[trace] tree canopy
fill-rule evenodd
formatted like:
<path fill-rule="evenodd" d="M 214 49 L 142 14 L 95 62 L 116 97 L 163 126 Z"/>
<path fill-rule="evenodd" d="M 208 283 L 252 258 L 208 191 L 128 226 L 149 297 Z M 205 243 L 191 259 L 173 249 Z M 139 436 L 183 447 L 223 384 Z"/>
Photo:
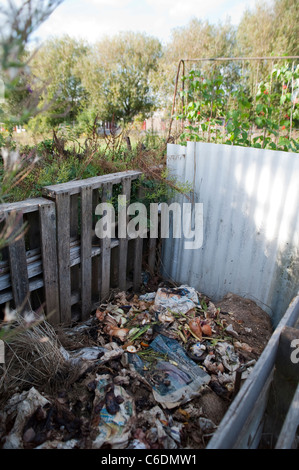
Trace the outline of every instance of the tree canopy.
<path fill-rule="evenodd" d="M 156 98 L 156 89 L 151 75 L 158 70 L 158 62 L 162 53 L 162 47 L 158 39 L 139 33 L 124 32 L 112 38 L 105 38 L 90 49 L 80 67 L 80 74 L 82 82 L 89 96 L 89 105 L 100 117 L 104 121 L 121 121 L 125 124 L 132 121 L 139 114 L 145 117 L 155 108 Z"/>
<path fill-rule="evenodd" d="M 29 51 L 22 51 L 30 67 L 26 67 L 26 72 L 17 76 L 19 92 L 14 94 L 8 102 L 12 113 L 16 114 L 21 101 L 35 96 L 38 110 L 45 110 L 30 121 L 30 126 L 38 126 L 39 130 L 49 129 L 63 123 L 75 123 L 83 128 L 92 124 L 96 119 L 100 121 L 113 121 L 125 126 L 138 117 L 145 119 L 156 109 L 166 110 L 169 117 L 179 59 L 183 58 L 252 57 L 283 55 L 299 55 L 298 37 L 299 33 L 299 15 L 296 0 L 273 0 L 273 2 L 258 2 L 254 8 L 245 12 L 238 26 L 233 26 L 229 19 L 216 25 L 194 17 L 187 25 L 174 29 L 168 43 L 163 47 L 158 39 L 141 33 L 124 32 L 112 37 L 107 37 L 94 44 L 90 44 L 67 37 L 50 39 L 29 59 Z M 191 61 L 188 66 L 190 70 L 193 66 L 212 79 L 221 73 L 227 93 L 233 91 L 236 83 L 243 80 L 244 92 L 254 94 L 254 82 L 268 74 L 273 64 L 266 64 L 259 66 L 255 63 L 248 63 L 244 72 L 244 64 L 238 63 L 203 62 L 199 64 Z M 19 11 L 19 21 L 16 36 L 10 41 L 18 41 L 18 34 L 22 36 L 22 21 L 25 11 Z M 49 1 L 46 2 L 49 8 L 61 1 Z M 2 61 L 8 61 L 3 47 L 2 52 Z M 34 21 L 39 22 L 38 16 Z M 9 63 L 5 69 L 9 70 Z"/>
<path fill-rule="evenodd" d="M 31 80 L 30 87 L 33 89 L 37 87 L 42 90 L 40 97 L 39 107 L 45 108 L 45 112 L 39 115 L 31 124 L 33 126 L 37 125 L 42 127 L 54 127 L 59 124 L 65 122 L 70 123 L 75 122 L 79 114 L 84 108 L 86 101 L 86 92 L 82 85 L 78 70 L 79 65 L 85 56 L 88 50 L 88 46 L 81 41 L 75 40 L 67 36 L 60 39 L 52 39 L 44 43 L 31 61 Z"/>

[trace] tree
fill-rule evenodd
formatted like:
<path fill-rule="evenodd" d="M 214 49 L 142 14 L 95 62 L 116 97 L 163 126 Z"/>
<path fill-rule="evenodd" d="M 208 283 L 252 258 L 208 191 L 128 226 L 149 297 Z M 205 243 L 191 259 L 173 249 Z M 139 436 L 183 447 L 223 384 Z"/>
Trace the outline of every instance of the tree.
<path fill-rule="evenodd" d="M 79 66 L 89 47 L 81 41 L 77 41 L 67 36 L 60 39 L 54 39 L 46 41 L 32 60 L 31 69 L 31 88 L 40 87 L 43 91 L 40 96 L 39 108 L 46 108 L 45 112 L 29 123 L 31 127 L 51 128 L 63 123 L 71 123 L 75 121 L 80 111 L 83 109 L 87 96 L 79 75 Z"/>
<path fill-rule="evenodd" d="M 236 55 L 240 56 L 261 57 L 269 57 L 295 55 L 299 54 L 298 38 L 299 32 L 299 19 L 298 6 L 296 0 L 276 0 L 272 3 L 262 2 L 256 3 L 255 7 L 251 10 L 246 10 L 240 22 L 237 32 Z M 257 85 L 259 81 L 265 79 L 275 65 L 275 60 L 271 61 L 250 61 L 245 65 L 246 73 L 245 74 L 246 84 L 252 96 L 257 93 Z"/>
<path fill-rule="evenodd" d="M 274 7 L 274 14 L 273 31 L 275 47 L 275 53 L 278 55 L 299 55 L 299 44 L 298 40 L 299 34 L 299 9 L 297 0 L 275 0 Z"/>
<path fill-rule="evenodd" d="M 221 67 L 224 76 L 227 83 L 233 83 L 235 75 L 235 64 L 227 64 L 208 61 L 194 62 L 190 59 L 228 57 L 233 55 L 234 44 L 235 40 L 235 29 L 228 21 L 214 25 L 196 18 L 193 18 L 186 26 L 173 29 L 170 41 L 166 47 L 164 53 L 160 66 L 162 75 L 164 79 L 164 94 L 169 98 L 164 104 L 170 108 L 175 87 L 175 82 L 178 66 L 180 59 L 186 59 L 191 60 L 185 63 L 185 76 L 192 69 L 200 70 L 207 78 L 218 75 Z"/>
<path fill-rule="evenodd" d="M 45 21 L 62 0 L 24 0 L 17 5 L 14 1 L 8 0 L 5 5 L 0 7 L 0 75 L 4 83 L 5 89 L 5 98 L 4 103 L 0 103 L 0 116 L 5 122 L 8 128 L 13 124 L 15 118 L 9 112 L 9 107 L 6 103 L 14 100 L 14 96 L 24 92 L 24 86 L 20 90 L 20 85 L 24 85 L 29 74 L 28 57 L 25 53 L 26 46 L 30 39 L 31 34 L 37 29 L 39 25 Z M 0 198 L 3 198 L 32 168 L 31 164 L 24 168 L 20 159 L 17 151 L 12 151 L 11 147 L 12 142 L 10 140 L 6 141 L 0 134 L 0 147 L 3 160 L 3 165 L 1 173 Z M 6 220 L 2 221 L 0 235 L 0 246 L 1 248 L 13 242 L 16 238 L 22 234 L 23 226 L 20 229 L 18 217 L 10 213 Z M 20 114 L 20 121 L 29 116 L 33 111 L 35 104 L 27 100 L 26 105 L 22 107 Z"/>
<path fill-rule="evenodd" d="M 195 58 L 208 58 L 226 56 L 230 56 L 232 52 L 232 48 L 234 40 L 234 29 L 229 21 L 215 25 L 211 24 L 207 21 L 203 21 L 194 17 L 186 26 L 176 28 L 172 30 L 171 40 L 166 49 L 165 54 L 165 60 L 169 63 L 178 63 L 179 59 L 186 58 L 190 59 Z"/>
<path fill-rule="evenodd" d="M 254 11 L 247 9 L 243 15 L 238 27 L 237 34 L 236 53 L 240 56 L 261 56 L 259 57 L 271 55 L 273 48 L 273 29 L 274 13 L 272 8 L 267 2 L 260 2 L 256 4 Z"/>
<path fill-rule="evenodd" d="M 157 70 L 158 60 L 161 56 L 161 45 L 158 39 L 139 33 L 125 32 L 111 38 L 107 38 L 96 44 L 82 63 L 81 72 L 81 80 L 89 95 L 89 111 L 84 113 L 94 116 L 98 115 L 99 119 L 103 121 L 112 121 L 121 123 L 125 126 L 134 120 L 137 115 L 147 116 L 155 109 L 156 99 L 156 92 L 151 75 Z"/>
<path fill-rule="evenodd" d="M 35 112 L 38 100 L 36 95 L 28 86 L 28 78 L 30 74 L 30 62 L 34 53 L 30 53 L 25 49 L 29 43 L 32 33 L 50 16 L 53 11 L 63 0 L 24 0 L 20 2 L 15 2 L 12 0 L 7 0 L 4 5 L 0 5 L 0 20 L 1 24 L 0 33 L 0 75 L 4 81 L 5 89 L 5 104 L 0 110 L 0 116 L 8 128 L 17 123 L 21 123 Z"/>
<path fill-rule="evenodd" d="M 242 18 L 238 27 L 237 36 L 238 51 L 240 55 L 261 56 L 299 55 L 299 46 L 298 42 L 299 30 L 299 15 L 298 2 L 295 0 L 276 0 L 272 3 L 258 2 L 253 10 L 246 10 Z"/>

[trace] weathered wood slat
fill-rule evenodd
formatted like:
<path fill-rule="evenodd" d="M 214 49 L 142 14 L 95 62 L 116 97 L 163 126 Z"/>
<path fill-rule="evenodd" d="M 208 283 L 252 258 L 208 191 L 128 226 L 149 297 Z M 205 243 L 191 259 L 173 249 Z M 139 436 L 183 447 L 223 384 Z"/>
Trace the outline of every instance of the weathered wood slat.
<path fill-rule="evenodd" d="M 82 313 L 82 320 L 86 320 L 89 316 L 91 312 L 92 298 L 92 196 L 93 192 L 91 186 L 87 186 L 81 188 L 81 291 Z"/>
<path fill-rule="evenodd" d="M 24 239 L 2 252 L 3 259 L 0 263 L 0 303 L 14 299 L 18 304 L 25 294 L 44 287 L 47 314 L 52 311 L 52 322 L 71 323 L 72 305 L 81 302 L 82 312 L 82 319 L 86 318 L 95 304 L 108 296 L 110 291 L 111 257 L 111 249 L 121 245 L 114 255 L 114 272 L 113 285 L 120 281 L 122 288 L 126 289 L 126 279 L 129 237 L 120 240 L 107 238 L 101 240 L 95 237 L 94 216 L 95 203 L 99 203 L 99 195 L 102 193 L 101 202 L 109 201 L 112 197 L 112 186 L 121 182 L 129 205 L 132 180 L 139 178 L 142 173 L 134 170 L 99 176 L 79 181 L 73 181 L 63 184 L 45 187 L 43 191 L 47 198 L 37 198 L 19 202 L 0 205 L 0 213 L 7 214 L 16 210 L 22 214 L 29 224 L 29 230 L 26 236 L 26 246 L 30 248 L 26 253 Z M 135 285 L 137 277 L 141 280 L 141 268 L 135 260 Z M 78 220 L 78 208 L 81 202 L 81 220 Z"/>
<path fill-rule="evenodd" d="M 80 195 L 76 194 L 70 197 L 70 235 L 71 239 L 77 239 L 78 237 L 79 216 L 79 211 L 78 206 L 79 196 Z"/>
<path fill-rule="evenodd" d="M 70 253 L 70 265 L 71 267 L 81 263 L 81 246 L 76 246 L 71 248 Z M 91 250 L 91 256 L 92 258 L 96 257 L 101 254 L 101 247 L 93 246 Z M 117 239 L 112 239 L 111 242 L 111 248 L 118 246 L 119 242 Z"/>
<path fill-rule="evenodd" d="M 105 300 L 108 297 L 110 288 L 110 280 L 111 258 L 111 240 L 109 237 L 101 238 L 101 301 Z M 102 202 L 110 202 L 112 198 L 112 182 L 109 181 L 102 186 Z"/>
<path fill-rule="evenodd" d="M 126 291 L 127 286 L 127 268 L 128 246 L 128 238 L 126 234 L 125 238 L 122 233 L 123 237 L 119 238 L 119 255 L 118 272 L 119 286 L 120 290 Z M 126 196 L 126 201 L 128 206 L 130 202 L 131 192 L 131 179 L 127 177 L 122 179 L 122 195 Z M 126 215 L 126 226 L 124 227 L 127 233 L 128 216 Z M 126 212 L 127 214 L 127 207 L 126 208 Z"/>
<path fill-rule="evenodd" d="M 8 261 L 5 261 L 0 269 L 0 291 L 2 290 L 1 287 L 1 280 L 6 276 L 9 280 L 9 286 L 10 284 L 10 277 L 9 272 L 10 274 L 10 269 Z M 40 254 L 30 257 L 27 256 L 27 252 L 26 251 L 27 264 L 28 274 L 28 278 L 33 277 L 30 273 L 31 265 L 36 262 L 39 262 L 40 266 L 41 264 L 41 256 Z"/>
<path fill-rule="evenodd" d="M 48 201 L 46 199 L 42 198 L 31 198 L 33 199 L 29 199 L 22 201 L 11 203 L 6 203 L 0 204 L 0 214 L 3 213 L 8 213 L 14 211 L 22 212 L 23 214 L 38 211 L 41 204 L 47 203 Z"/>
<path fill-rule="evenodd" d="M 142 279 L 141 280 L 142 266 L 143 242 L 143 240 L 141 237 L 137 237 L 134 243 L 135 244 L 134 261 L 133 287 L 134 291 L 138 291 L 140 287 Z M 140 186 L 138 190 L 139 199 L 143 198 L 142 197 L 143 192 L 143 188 Z"/>
<path fill-rule="evenodd" d="M 92 298 L 98 301 L 100 298 L 100 256 L 94 256 L 92 263 Z M 99 248 L 100 250 L 100 242 L 99 238 L 95 235 L 96 216 L 95 214 L 96 208 L 99 203 L 100 198 L 99 189 L 94 189 L 92 197 L 92 212 L 93 216 L 92 235 L 92 253 Z"/>
<path fill-rule="evenodd" d="M 149 247 L 148 262 L 148 266 L 151 274 L 153 275 L 155 273 L 156 255 L 157 238 L 151 238 L 150 236 L 149 241 Z"/>
<path fill-rule="evenodd" d="M 41 258 L 40 249 L 35 251 L 40 253 L 30 257 L 28 255 L 29 252 L 26 253 L 27 263 L 27 271 L 29 280 L 38 275 L 42 274 L 43 270 L 43 264 Z M 5 261 L 2 268 L 0 268 L 0 292 L 11 287 L 10 269 L 9 266 L 8 261 Z M 80 245 L 70 246 L 70 267 L 81 264 L 81 256 L 80 254 L 81 250 Z M 100 256 L 101 251 L 101 247 L 92 247 L 91 254 L 92 258 Z M 118 239 L 112 239 L 111 244 L 111 249 L 119 245 Z M 79 243 L 79 240 L 76 242 Z"/>
<path fill-rule="evenodd" d="M 13 300 L 13 294 L 11 290 L 7 292 L 2 292 L 0 295 L 0 304 L 4 304 L 12 300 Z"/>
<path fill-rule="evenodd" d="M 129 170 L 125 172 L 121 172 L 89 178 L 84 180 L 76 180 L 69 182 L 56 185 L 52 185 L 44 187 L 42 191 L 45 196 L 52 197 L 56 197 L 56 195 L 61 194 L 66 192 L 70 195 L 76 194 L 81 192 L 82 187 L 89 186 L 93 189 L 99 188 L 104 184 L 119 184 L 124 176 L 128 176 L 132 179 L 136 179 L 141 175 L 140 171 Z"/>
<path fill-rule="evenodd" d="M 40 229 L 41 249 L 43 264 L 43 274 L 45 294 L 47 318 L 50 323 L 54 324 L 58 324 L 60 321 L 59 294 L 58 274 L 57 257 L 56 225 L 56 215 L 55 204 L 49 201 L 49 203 L 40 206 Z"/>
<path fill-rule="evenodd" d="M 119 282 L 118 278 L 119 272 L 119 247 L 115 248 L 117 249 L 112 249 L 112 243 L 111 246 L 111 261 L 110 280 L 110 289 L 119 288 Z"/>
<path fill-rule="evenodd" d="M 134 268 L 134 274 L 133 287 L 135 291 L 138 291 L 140 287 L 142 279 L 141 280 L 142 267 L 142 263 L 143 243 L 143 239 L 139 237 L 138 237 L 135 242 L 135 247 Z"/>
<path fill-rule="evenodd" d="M 29 297 L 29 284 L 27 270 L 25 243 L 24 236 L 19 235 L 15 241 L 8 246 L 10 269 L 10 274 L 12 286 L 12 290 L 16 308 L 23 312 L 30 310 Z M 23 217 L 19 217 L 14 226 L 14 232 L 18 234 L 24 224 Z"/>
<path fill-rule="evenodd" d="M 30 279 L 40 274 L 42 274 L 43 270 L 42 263 L 41 259 L 38 260 L 27 265 L 27 275 L 28 279 Z M 2 291 L 12 286 L 11 276 L 9 272 L 5 274 L 0 276 L 0 291 Z M 25 265 L 26 267 L 26 262 Z"/>
<path fill-rule="evenodd" d="M 42 277 L 39 278 L 29 282 L 29 292 L 32 292 L 41 288 L 44 286 L 44 282 Z M 9 290 L 0 294 L 0 304 L 4 304 L 13 300 L 13 294 L 12 290 Z"/>
<path fill-rule="evenodd" d="M 79 227 L 81 223 L 81 219 L 79 216 L 81 198 L 80 194 L 75 194 L 70 197 L 70 230 L 71 244 L 78 240 L 78 243 L 80 243 L 79 236 L 80 236 L 79 231 Z M 72 265 L 70 260 L 71 276 L 71 291 L 79 291 L 81 287 L 81 271 L 79 263 Z"/>
<path fill-rule="evenodd" d="M 59 284 L 60 304 L 60 319 L 61 323 L 71 323 L 71 286 L 70 263 L 70 198 L 67 192 L 57 195 L 56 202 L 57 226 L 57 239 L 58 261 Z"/>

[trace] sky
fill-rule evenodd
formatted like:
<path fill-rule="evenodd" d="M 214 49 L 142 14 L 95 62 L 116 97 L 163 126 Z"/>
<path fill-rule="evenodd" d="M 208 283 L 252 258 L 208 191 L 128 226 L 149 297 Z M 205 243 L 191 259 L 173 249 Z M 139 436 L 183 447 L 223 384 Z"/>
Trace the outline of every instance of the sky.
<path fill-rule="evenodd" d="M 254 7 L 256 0 L 65 0 L 54 12 L 50 17 L 38 30 L 35 35 L 35 39 L 42 41 L 52 36 L 59 36 L 66 34 L 78 39 L 84 39 L 92 43 L 107 35 L 112 36 L 122 31 L 132 31 L 145 33 L 156 37 L 165 45 L 170 39 L 173 28 L 187 25 L 192 17 L 208 20 L 211 24 L 216 24 L 220 21 L 225 21 L 229 16 L 232 24 L 238 24 L 246 7 L 250 9 Z"/>

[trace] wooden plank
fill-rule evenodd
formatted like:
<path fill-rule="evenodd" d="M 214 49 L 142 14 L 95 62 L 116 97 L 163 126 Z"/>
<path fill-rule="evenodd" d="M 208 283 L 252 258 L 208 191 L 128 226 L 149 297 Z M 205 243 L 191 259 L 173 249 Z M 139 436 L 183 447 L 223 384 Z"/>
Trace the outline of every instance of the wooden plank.
<path fill-rule="evenodd" d="M 49 197 L 56 197 L 56 195 L 66 192 L 70 195 L 76 194 L 81 192 L 81 188 L 86 186 L 90 186 L 94 189 L 100 188 L 104 184 L 116 184 L 120 183 L 123 177 L 128 176 L 132 179 L 137 179 L 142 173 L 139 171 L 129 170 L 125 172 L 119 172 L 111 174 L 99 176 L 82 180 L 77 180 L 65 183 L 54 185 L 47 186 L 42 189 L 43 194 Z"/>
<path fill-rule="evenodd" d="M 1 280 L 4 275 L 10 272 L 8 259 L 7 261 L 0 262 L 0 286 L 1 284 Z M 28 252 L 26 252 L 27 266 L 29 271 L 30 268 L 28 267 L 35 262 L 39 262 L 41 265 L 41 255 L 39 254 L 35 256 L 29 257 L 27 255 Z M 1 291 L 1 286 L 0 289 Z"/>
<path fill-rule="evenodd" d="M 56 214 L 55 203 L 49 201 L 48 204 L 44 204 L 40 206 L 40 228 L 41 250 L 43 265 L 43 274 L 45 295 L 47 319 L 51 324 L 58 324 L 60 320 L 59 293 L 58 276 L 57 253 L 56 228 Z"/>
<path fill-rule="evenodd" d="M 127 291 L 127 268 L 128 248 L 127 225 L 128 221 L 127 208 L 126 206 L 125 229 L 126 235 L 122 233 L 122 237 L 119 240 L 119 252 L 118 275 L 118 279 L 119 289 L 123 291 Z M 131 179 L 128 177 L 122 179 L 122 195 L 126 197 L 127 207 L 130 203 L 131 191 Z M 119 224 L 117 229 L 121 230 L 120 229 Z M 124 223 L 124 221 L 121 222 Z"/>
<path fill-rule="evenodd" d="M 143 240 L 141 237 L 137 237 L 134 243 L 134 263 L 133 284 L 133 288 L 135 292 L 139 291 L 141 284 L 142 264 L 143 244 Z M 143 193 L 143 188 L 140 186 L 138 190 L 138 196 L 141 201 Z"/>
<path fill-rule="evenodd" d="M 283 425 L 278 439 L 276 444 L 275 449 L 289 449 L 293 448 L 296 432 L 299 425 L 299 384 L 298 384 L 290 407 L 289 408 L 286 418 Z"/>
<path fill-rule="evenodd" d="M 100 246 L 100 242 L 99 238 L 95 234 L 95 227 L 97 219 L 95 212 L 97 205 L 99 204 L 100 198 L 99 189 L 93 190 L 92 201 L 93 228 L 92 229 L 92 254 L 93 258 L 92 263 L 92 297 L 95 301 L 99 301 L 100 297 L 100 276 L 101 278 L 100 269 L 100 256 L 98 256 L 101 250 Z M 93 256 L 93 253 L 99 251 L 96 256 Z"/>
<path fill-rule="evenodd" d="M 44 282 L 42 277 L 39 278 L 29 282 L 29 292 L 32 292 L 41 288 L 44 286 Z M 11 290 L 0 294 L 0 305 L 10 301 L 13 300 L 13 294 Z"/>
<path fill-rule="evenodd" d="M 149 244 L 148 265 L 151 275 L 154 275 L 155 271 L 156 261 L 156 255 L 157 239 L 155 238 L 151 238 L 149 233 Z"/>
<path fill-rule="evenodd" d="M 81 188 L 81 291 L 82 313 L 82 321 L 86 320 L 89 316 L 91 312 L 92 300 L 92 227 L 92 193 L 93 195 L 92 187 L 88 186 Z"/>
<path fill-rule="evenodd" d="M 114 250 L 112 247 L 112 243 L 111 246 L 111 261 L 110 280 L 110 286 L 112 289 L 115 288 L 119 288 L 119 271 L 118 267 L 119 263 L 119 249 L 118 245 Z"/>
<path fill-rule="evenodd" d="M 79 217 L 78 205 L 79 199 L 78 194 L 76 194 L 70 197 L 70 235 L 71 239 L 77 239 L 78 237 Z"/>
<path fill-rule="evenodd" d="M 111 258 L 111 240 L 108 236 L 100 240 L 101 244 L 101 300 L 103 301 L 108 297 L 110 289 L 110 280 Z M 112 197 L 112 183 L 110 182 L 103 185 L 102 190 L 102 202 L 110 202 Z"/>
<path fill-rule="evenodd" d="M 11 203 L 6 203 L 0 204 L 0 214 L 3 213 L 8 213 L 14 211 L 16 211 L 24 213 L 34 212 L 39 210 L 39 206 L 44 203 L 45 203 L 49 202 L 45 199 L 43 198 L 31 198 L 33 199 L 29 199 L 22 201 Z"/>
<path fill-rule="evenodd" d="M 74 245 L 70 247 L 70 266 L 72 267 L 81 263 L 81 246 L 78 245 Z M 91 257 L 93 258 L 99 256 L 101 253 L 101 247 L 99 246 L 92 246 L 91 253 Z M 111 248 L 113 248 L 119 245 L 119 241 L 116 239 L 112 239 L 111 244 Z M 0 286 L 1 284 L 1 275 L 0 277 Z"/>
<path fill-rule="evenodd" d="M 139 237 L 135 240 L 135 247 L 134 268 L 134 272 L 133 285 L 134 291 L 139 291 L 141 284 L 142 278 L 141 280 L 142 268 L 142 263 L 143 243 L 143 239 Z"/>
<path fill-rule="evenodd" d="M 0 295 L 0 305 L 4 304 L 12 300 L 13 300 L 13 295 L 12 291 L 7 291 L 9 292 L 4 292 L 3 294 L 3 291 Z"/>
<path fill-rule="evenodd" d="M 56 200 L 57 228 L 57 239 L 58 261 L 59 285 L 60 309 L 60 322 L 69 324 L 71 321 L 71 286 L 70 263 L 70 198 L 68 193 L 58 194 Z"/>
<path fill-rule="evenodd" d="M 37 250 L 27 251 L 26 253 L 27 265 L 28 277 L 29 279 L 41 273 L 42 271 L 42 265 L 40 249 L 35 249 Z M 9 261 L 7 260 L 0 263 L 0 291 L 7 288 L 11 286 L 10 277 L 9 273 L 10 273 Z"/>
<path fill-rule="evenodd" d="M 13 296 L 16 308 L 20 310 L 20 313 L 27 311 L 30 311 L 29 296 L 29 282 L 28 277 L 25 244 L 24 236 L 19 235 L 16 240 L 8 246 L 10 269 L 10 273 Z M 23 225 L 23 217 L 18 217 L 14 224 L 14 229 L 13 233 L 19 233 Z"/>
<path fill-rule="evenodd" d="M 43 270 L 42 263 L 41 259 L 38 260 L 29 264 L 27 264 L 27 275 L 28 279 L 30 279 L 40 274 L 42 274 Z M 0 277 L 0 291 L 2 291 L 12 286 L 12 282 L 10 272 L 3 274 Z"/>
<path fill-rule="evenodd" d="M 74 195 L 70 196 L 70 228 L 71 246 L 72 244 L 72 240 L 79 240 L 79 222 L 80 224 L 79 217 L 79 193 Z M 80 292 L 81 288 L 81 272 L 79 264 L 73 266 L 70 261 L 71 273 L 71 288 L 72 292 L 75 291 Z"/>

